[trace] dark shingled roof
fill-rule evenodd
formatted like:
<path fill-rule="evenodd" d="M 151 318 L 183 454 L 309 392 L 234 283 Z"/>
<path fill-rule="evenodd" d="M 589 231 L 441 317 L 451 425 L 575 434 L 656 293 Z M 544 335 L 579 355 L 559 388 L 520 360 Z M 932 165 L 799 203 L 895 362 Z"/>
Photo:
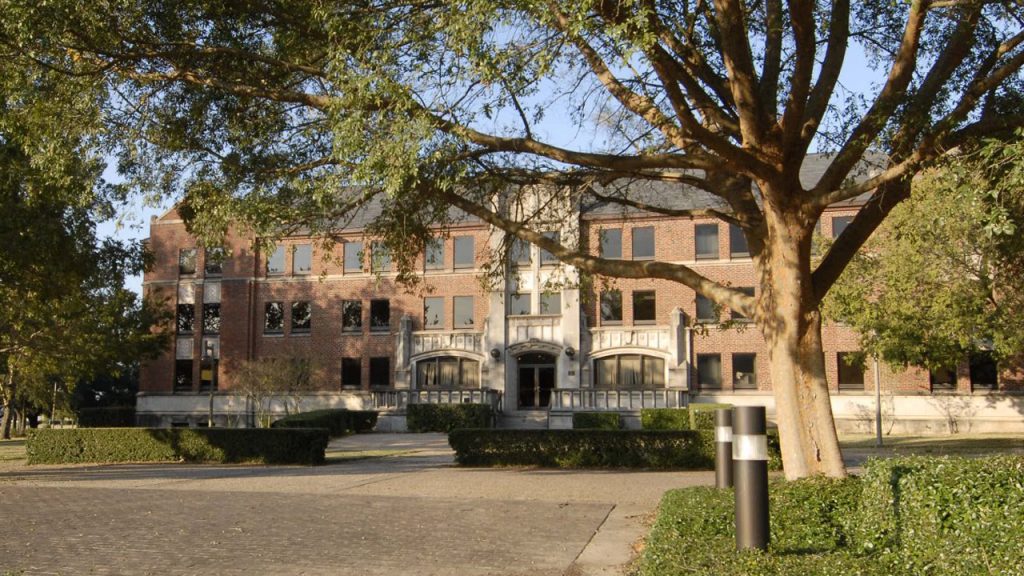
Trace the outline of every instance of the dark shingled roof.
<path fill-rule="evenodd" d="M 607 196 L 625 196 L 634 201 L 673 210 L 690 210 L 717 209 L 725 211 L 731 211 L 725 200 L 704 190 L 680 183 L 623 179 L 606 186 L 595 186 L 596 191 Z M 585 197 L 581 209 L 583 219 L 619 216 L 640 215 L 648 212 L 612 202 L 601 201 L 591 197 Z M 810 188 L 818 182 L 832 160 L 832 156 L 823 154 L 809 154 L 801 168 L 800 179 L 804 188 Z M 884 166 L 884 156 L 877 154 L 870 154 L 853 170 L 852 179 L 859 180 L 866 178 L 868 174 Z M 866 193 L 836 205 L 859 205 L 865 203 L 871 194 Z"/>

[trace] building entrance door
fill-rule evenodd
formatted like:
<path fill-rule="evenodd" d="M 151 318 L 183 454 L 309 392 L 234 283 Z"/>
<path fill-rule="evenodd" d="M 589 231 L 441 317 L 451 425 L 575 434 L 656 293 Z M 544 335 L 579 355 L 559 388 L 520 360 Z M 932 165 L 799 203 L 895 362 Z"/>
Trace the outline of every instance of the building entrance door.
<path fill-rule="evenodd" d="M 518 357 L 518 407 L 523 409 L 540 408 L 546 408 L 550 406 L 552 391 L 555 387 L 555 357 L 550 355 L 541 353 L 531 353 Z"/>

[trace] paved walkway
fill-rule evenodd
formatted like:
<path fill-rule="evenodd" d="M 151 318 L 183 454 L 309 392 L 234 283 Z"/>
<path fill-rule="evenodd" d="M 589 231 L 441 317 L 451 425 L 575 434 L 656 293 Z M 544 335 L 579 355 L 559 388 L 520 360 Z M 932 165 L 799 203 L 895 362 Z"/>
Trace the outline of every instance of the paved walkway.
<path fill-rule="evenodd" d="M 522 470 L 456 468 L 444 435 L 370 434 L 342 439 L 331 444 L 329 456 L 369 450 L 402 450 L 402 455 L 358 460 L 343 460 L 320 467 L 204 466 L 187 465 L 35 466 L 0 464 L 0 574 L 122 574 L 443 575 L 620 575 L 665 490 L 677 487 L 713 483 L 713 473 Z"/>

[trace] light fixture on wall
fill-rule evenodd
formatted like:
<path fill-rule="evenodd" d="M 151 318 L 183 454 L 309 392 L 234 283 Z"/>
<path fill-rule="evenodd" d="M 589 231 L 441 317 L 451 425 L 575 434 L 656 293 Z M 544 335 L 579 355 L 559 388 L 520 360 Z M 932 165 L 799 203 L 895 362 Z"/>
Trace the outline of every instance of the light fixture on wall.
<path fill-rule="evenodd" d="M 500 350 L 496 348 L 493 348 L 490 352 L 491 357 L 495 360 L 497 360 L 500 358 L 501 354 Z"/>
<path fill-rule="evenodd" d="M 576 353 L 576 350 L 572 347 L 570 346 L 565 348 L 565 352 L 566 356 L 570 358 L 570 359 L 575 357 Z"/>

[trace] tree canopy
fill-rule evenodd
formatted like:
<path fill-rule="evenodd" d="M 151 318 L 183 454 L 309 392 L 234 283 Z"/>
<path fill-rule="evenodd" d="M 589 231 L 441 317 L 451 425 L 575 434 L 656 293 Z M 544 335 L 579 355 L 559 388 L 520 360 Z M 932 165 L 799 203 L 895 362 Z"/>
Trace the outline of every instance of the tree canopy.
<path fill-rule="evenodd" d="M 585 273 L 617 277 L 661 278 L 682 283 L 719 304 L 753 318 L 767 341 L 787 475 L 844 474 L 831 414 L 821 345 L 819 304 L 858 249 L 889 212 L 909 195 L 910 177 L 953 146 L 982 134 L 997 134 L 1021 125 L 1020 68 L 1024 61 L 1022 7 L 1011 1 L 912 0 L 908 2 L 575 0 L 359 1 L 241 0 L 237 2 L 116 0 L 94 2 L 4 0 L 0 42 L 16 61 L 81 78 L 104 78 L 107 134 L 130 188 L 183 195 L 198 235 L 215 234 L 230 222 L 250 225 L 260 234 L 279 235 L 298 228 L 329 235 L 345 225 L 353 211 L 373 197 L 385 207 L 369 231 L 383 238 L 400 270 L 411 271 L 417 246 L 452 220 L 452 205 L 549 252 Z M 545 237 L 542 207 L 573 202 L 580 196 L 637 207 L 631 183 L 655 181 L 708 191 L 722 200 L 722 209 L 693 211 L 679 206 L 672 194 L 642 206 L 650 212 L 676 216 L 712 216 L 742 227 L 761 283 L 756 297 L 709 279 L 683 263 L 613 261 L 597 257 L 586 247 Z M 864 194 L 864 209 L 813 268 L 810 249 L 815 221 L 828 205 Z M 839 82 L 852 47 L 865 53 L 878 78 L 849 88 Z M 800 170 L 811 150 L 829 152 L 827 167 L 813 182 L 801 182 Z"/>
<path fill-rule="evenodd" d="M 862 335 L 862 349 L 898 365 L 917 365 L 936 370 L 958 366 L 973 352 L 989 351 L 998 359 L 1012 359 L 1024 352 L 1024 295 L 1019 288 L 1024 271 L 1024 143 L 1019 139 L 1010 142 L 994 141 L 972 151 L 954 155 L 914 180 L 911 198 L 896 208 L 842 275 L 825 303 L 828 315 L 854 326 Z"/>

